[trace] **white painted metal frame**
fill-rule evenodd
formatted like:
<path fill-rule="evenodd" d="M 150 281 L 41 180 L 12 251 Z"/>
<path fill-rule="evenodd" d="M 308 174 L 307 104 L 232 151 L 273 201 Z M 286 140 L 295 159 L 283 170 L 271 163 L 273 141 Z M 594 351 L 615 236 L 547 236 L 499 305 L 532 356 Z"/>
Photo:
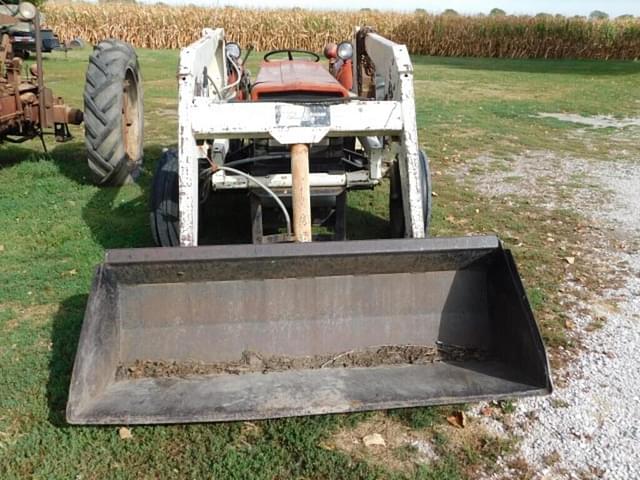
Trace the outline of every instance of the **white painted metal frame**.
<path fill-rule="evenodd" d="M 179 127 L 179 233 L 181 246 L 196 246 L 198 237 L 198 216 L 199 198 L 198 159 L 207 155 L 197 146 L 191 122 L 193 102 L 197 93 L 209 95 L 209 91 L 204 92 L 200 91 L 204 81 L 204 70 L 206 66 L 208 76 L 215 86 L 210 87 L 215 91 L 221 91 L 226 85 L 226 63 L 224 57 L 224 29 L 204 29 L 202 38 L 189 46 L 181 50 L 178 75 L 179 87 L 178 123 Z"/>
<path fill-rule="evenodd" d="M 339 174 L 325 173 L 309 173 L 310 185 L 317 187 L 365 187 L 371 185 L 371 183 L 377 184 L 379 182 L 372 179 L 367 171 L 356 171 Z M 256 186 L 249 182 L 246 178 L 234 175 L 229 175 L 221 170 L 213 174 L 212 181 L 213 188 L 218 189 L 245 189 Z M 283 189 L 286 191 L 280 193 L 289 193 L 287 190 L 292 188 L 292 174 L 273 174 L 269 175 L 253 177 L 269 188 L 280 190 Z"/>
<path fill-rule="evenodd" d="M 191 128 L 195 139 L 226 138 L 272 138 L 282 144 L 307 143 L 318 143 L 326 137 L 388 135 L 400 135 L 403 129 L 402 114 L 402 104 L 394 101 L 365 101 L 355 100 L 345 103 L 326 106 L 293 104 L 280 102 L 251 102 L 221 103 L 213 98 L 198 97 L 192 100 L 190 108 Z M 314 120 L 313 116 L 318 116 L 319 110 L 324 118 L 330 119 L 330 123 Z"/>
<path fill-rule="evenodd" d="M 367 52 L 384 79 L 385 97 L 370 101 L 353 100 L 347 103 L 327 105 L 297 105 L 280 102 L 245 102 L 229 103 L 225 97 L 226 77 L 226 62 L 224 56 L 224 33 L 222 29 L 204 29 L 202 38 L 181 51 L 179 69 L 179 186 L 180 246 L 196 246 L 198 237 L 198 159 L 206 156 L 209 145 L 213 145 L 214 161 L 222 162 L 230 138 L 271 138 L 282 144 L 317 143 L 328 137 L 357 136 L 371 160 L 369 170 L 341 175 L 315 174 L 310 175 L 311 187 L 372 186 L 378 184 L 384 173 L 383 162 L 384 152 L 399 152 L 407 237 L 424 237 L 424 222 L 419 185 L 419 163 L 411 64 L 406 48 L 374 34 L 368 34 L 366 41 Z M 249 188 L 246 180 L 219 172 L 211 177 L 214 188 Z M 291 176 L 286 174 L 261 177 L 262 182 L 275 188 L 288 188 L 291 184 Z M 383 136 L 390 142 L 400 139 L 399 148 L 386 148 Z M 203 74 L 206 66 L 207 78 Z"/>
<path fill-rule="evenodd" d="M 400 103 L 402 107 L 402 131 L 400 137 L 400 147 L 398 152 L 405 221 L 405 236 L 415 238 L 423 238 L 425 234 L 425 222 L 420 181 L 419 147 L 417 131 L 414 90 L 413 83 L 413 68 L 406 46 L 397 44 L 375 33 L 368 33 L 365 39 L 366 50 L 374 65 L 377 75 L 382 77 L 384 84 L 384 100 L 392 100 Z"/>

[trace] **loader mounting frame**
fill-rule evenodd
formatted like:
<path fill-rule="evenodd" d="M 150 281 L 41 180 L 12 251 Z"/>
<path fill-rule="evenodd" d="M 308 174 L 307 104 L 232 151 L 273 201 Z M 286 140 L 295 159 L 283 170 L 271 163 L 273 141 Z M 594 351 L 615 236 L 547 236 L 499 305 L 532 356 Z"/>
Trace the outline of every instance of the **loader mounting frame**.
<path fill-rule="evenodd" d="M 369 170 L 341 174 L 313 173 L 309 175 L 310 187 L 371 188 L 379 183 L 385 172 L 385 166 L 396 158 L 399 162 L 404 206 L 406 237 L 422 239 L 425 235 L 425 223 L 420 187 L 419 148 L 415 112 L 412 65 L 406 48 L 369 31 L 355 31 L 354 37 L 363 37 L 367 55 L 375 66 L 380 87 L 374 99 L 362 99 L 353 91 L 353 97 L 344 102 L 297 103 L 257 101 L 230 102 L 225 93 L 227 74 L 224 53 L 225 49 L 224 30 L 204 29 L 202 38 L 181 51 L 179 73 L 179 232 L 180 246 L 196 246 L 198 242 L 198 222 L 199 192 L 198 169 L 199 160 L 208 156 L 207 151 L 212 148 L 223 161 L 231 138 L 269 138 L 286 145 L 317 143 L 328 137 L 357 137 L 370 158 Z M 211 176 L 214 189 L 252 188 L 247 180 L 221 171 Z M 288 190 L 293 184 L 291 174 L 277 174 L 257 178 L 268 187 Z M 214 84 L 217 95 L 211 95 L 209 89 L 202 86 Z"/>

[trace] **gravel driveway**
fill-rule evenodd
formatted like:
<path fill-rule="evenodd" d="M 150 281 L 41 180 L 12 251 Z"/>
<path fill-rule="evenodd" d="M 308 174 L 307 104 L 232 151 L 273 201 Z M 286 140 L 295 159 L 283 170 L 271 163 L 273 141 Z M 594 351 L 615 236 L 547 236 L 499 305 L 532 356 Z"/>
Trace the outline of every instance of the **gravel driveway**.
<path fill-rule="evenodd" d="M 538 479 L 582 479 L 589 478 L 626 479 L 640 478 L 640 165 L 639 159 L 619 161 L 560 158 L 552 152 L 528 152 L 504 161 L 483 157 L 465 167 L 480 193 L 492 197 L 511 195 L 526 196 L 549 208 L 569 208 L 580 213 L 592 223 L 598 233 L 590 243 L 587 258 L 580 258 L 594 268 L 604 269 L 616 280 L 615 285 L 596 292 L 587 292 L 589 300 L 568 313 L 574 325 L 572 334 L 581 341 L 582 351 L 560 371 L 554 371 L 555 390 L 552 396 L 520 400 L 511 416 L 509 431 L 520 437 L 519 451 L 510 457 L 498 459 L 500 473 L 492 478 L 519 478 L 523 470 L 510 468 L 515 457 L 525 460 L 532 477 Z M 567 292 L 582 288 L 568 275 L 565 287 Z M 494 425 L 496 431 L 504 429 L 502 425 Z M 495 168 L 496 162 L 503 162 L 500 168 Z M 478 413 L 476 420 L 483 421 Z"/>

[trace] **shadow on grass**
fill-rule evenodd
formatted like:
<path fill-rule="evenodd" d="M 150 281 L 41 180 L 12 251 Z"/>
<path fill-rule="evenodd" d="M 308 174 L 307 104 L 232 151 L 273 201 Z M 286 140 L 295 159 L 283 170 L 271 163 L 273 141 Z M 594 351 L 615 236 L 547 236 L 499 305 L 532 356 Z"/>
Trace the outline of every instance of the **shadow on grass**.
<path fill-rule="evenodd" d="M 52 332 L 52 350 L 49 365 L 49 376 L 46 393 L 49 410 L 49 422 L 55 426 L 60 427 L 68 426 L 65 419 L 65 412 L 68 396 L 71 374 L 88 295 L 83 294 L 70 297 L 61 303 L 53 319 Z"/>
<path fill-rule="evenodd" d="M 130 185 L 122 187 L 94 187 L 89 175 L 84 146 L 78 144 L 57 146 L 50 154 L 60 172 L 68 178 L 80 185 L 93 187 L 95 192 L 82 209 L 82 217 L 90 229 L 94 240 L 106 249 L 113 248 L 128 248 L 153 246 L 149 228 L 148 202 L 152 174 L 156 163 L 161 154 L 162 147 L 156 145 L 145 147 L 143 168 L 137 183 L 142 192 L 134 192 L 135 197 L 129 198 L 134 191 Z M 124 195 L 120 195 L 122 189 L 129 189 Z"/>
<path fill-rule="evenodd" d="M 149 222 L 149 203 L 151 183 L 156 163 L 161 156 L 163 146 L 153 145 L 145 147 L 143 168 L 138 182 L 141 192 L 133 198 L 122 200 L 121 189 L 131 187 L 94 187 L 89 175 L 84 144 L 77 142 L 56 145 L 45 157 L 51 160 L 63 175 L 79 185 L 96 189 L 94 194 L 82 209 L 83 219 L 90 229 L 94 240 L 106 249 L 113 248 L 129 248 L 153 246 Z M 201 234 L 200 245 L 218 244 L 250 243 L 250 214 L 247 194 L 227 193 L 221 196 L 214 196 L 206 207 L 207 213 L 202 213 L 200 229 Z M 347 212 L 347 235 L 350 240 L 389 238 L 391 234 L 387 220 L 364 210 L 349 206 Z M 23 161 L 42 160 L 44 154 L 22 146 L 12 145 L 0 150 L 0 166 L 11 165 Z"/>
<path fill-rule="evenodd" d="M 433 65 L 459 69 L 509 72 L 518 73 L 548 74 L 571 75 L 606 76 L 629 75 L 640 73 L 640 63 L 631 61 L 568 60 L 524 59 L 459 57 L 435 57 L 417 56 L 412 58 L 414 65 L 422 65 L 426 66 Z"/>
<path fill-rule="evenodd" d="M 94 185 L 89 175 L 89 169 L 86 158 L 86 151 L 83 143 L 74 142 L 72 143 L 60 144 L 50 150 L 48 155 L 63 175 L 80 185 Z M 144 147 L 144 159 L 140 176 L 138 182 L 146 192 L 150 184 L 150 180 L 154 171 L 156 162 L 160 157 L 164 146 L 158 145 L 149 145 Z M 120 187 L 100 187 L 103 189 L 109 189 L 118 191 Z"/>
<path fill-rule="evenodd" d="M 390 224 L 387 220 L 370 212 L 349 206 L 347 208 L 347 239 L 352 240 L 377 239 L 391 238 Z"/>
<path fill-rule="evenodd" d="M 49 158 L 63 175 L 79 185 L 94 188 L 95 192 L 83 208 L 82 215 L 85 222 L 89 227 L 96 242 L 105 248 L 129 248 L 153 246 L 149 223 L 149 202 L 151 183 L 156 164 L 162 153 L 163 146 L 153 145 L 145 147 L 143 168 L 138 183 L 141 193 L 133 198 L 119 201 L 121 189 L 131 187 L 105 187 L 95 188 L 90 178 L 84 144 L 77 142 L 56 145 L 47 154 L 17 145 L 10 145 L 0 149 L 0 167 L 13 165 L 25 161 L 40 161 L 44 158 Z M 231 193 L 213 197 L 205 208 L 208 213 L 201 213 L 201 245 L 240 243 L 250 243 L 250 216 L 248 198 L 245 194 Z M 390 238 L 389 222 L 384 218 L 352 206 L 347 207 L 347 235 L 350 240 Z"/>
<path fill-rule="evenodd" d="M 42 152 L 29 147 L 32 142 L 26 142 L 23 144 L 5 144 L 0 147 L 0 169 L 12 166 L 25 161 L 36 161 L 40 160 L 42 156 Z"/>

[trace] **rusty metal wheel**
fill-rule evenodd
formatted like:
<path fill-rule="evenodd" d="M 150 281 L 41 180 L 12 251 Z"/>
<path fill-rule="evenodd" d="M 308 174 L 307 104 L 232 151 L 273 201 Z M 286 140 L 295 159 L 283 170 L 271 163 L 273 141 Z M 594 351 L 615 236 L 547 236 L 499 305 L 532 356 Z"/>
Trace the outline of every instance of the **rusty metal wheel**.
<path fill-rule="evenodd" d="M 90 57 L 87 71 L 84 96 L 85 110 L 85 143 L 88 155 L 88 163 L 92 178 L 96 184 L 118 186 L 133 180 L 138 176 L 143 156 L 143 97 L 142 82 L 136 52 L 129 44 L 116 40 L 105 40 L 97 45 Z"/>

